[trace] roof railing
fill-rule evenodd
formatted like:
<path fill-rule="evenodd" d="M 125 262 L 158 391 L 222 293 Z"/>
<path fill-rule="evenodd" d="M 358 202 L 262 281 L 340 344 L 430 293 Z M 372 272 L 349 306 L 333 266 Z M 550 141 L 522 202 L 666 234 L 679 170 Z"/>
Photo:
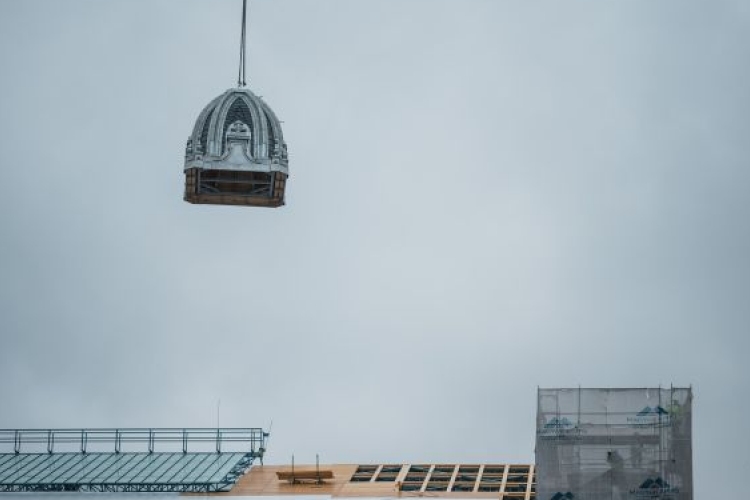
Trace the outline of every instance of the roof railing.
<path fill-rule="evenodd" d="M 265 451 L 266 439 L 270 434 L 261 428 L 92 428 L 88 429 L 0 429 L 0 453 L 9 452 L 19 454 L 28 449 L 37 452 L 43 451 L 46 444 L 46 453 L 53 454 L 58 446 L 68 453 L 73 448 L 82 453 L 87 453 L 92 446 L 98 449 L 110 445 L 116 454 L 123 451 L 123 442 L 128 449 L 141 449 L 153 453 L 159 448 L 170 448 L 181 447 L 183 454 L 198 448 L 204 451 L 213 448 L 217 453 L 221 453 L 224 446 L 236 451 L 244 451 L 251 452 L 261 457 Z"/>

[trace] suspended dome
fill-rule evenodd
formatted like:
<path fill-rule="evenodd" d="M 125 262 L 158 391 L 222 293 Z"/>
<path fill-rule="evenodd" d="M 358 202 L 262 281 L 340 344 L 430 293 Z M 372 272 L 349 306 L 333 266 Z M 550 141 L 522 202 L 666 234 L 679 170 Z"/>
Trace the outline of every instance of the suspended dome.
<path fill-rule="evenodd" d="M 199 115 L 192 133 L 187 142 L 184 170 L 185 176 L 185 200 L 191 203 L 275 207 L 284 206 L 284 194 L 288 170 L 287 146 L 284 142 L 279 120 L 267 104 L 249 90 L 243 87 L 230 89 L 210 102 Z"/>

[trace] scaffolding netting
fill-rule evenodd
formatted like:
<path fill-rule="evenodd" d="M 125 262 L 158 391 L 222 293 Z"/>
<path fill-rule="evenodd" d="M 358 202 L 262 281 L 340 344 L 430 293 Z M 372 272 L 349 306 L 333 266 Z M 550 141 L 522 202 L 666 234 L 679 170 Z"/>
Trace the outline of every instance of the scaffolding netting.
<path fill-rule="evenodd" d="M 614 389 L 538 389 L 536 453 L 537 479 L 537 498 L 541 500 L 693 500 L 691 435 L 692 393 L 690 388 Z"/>

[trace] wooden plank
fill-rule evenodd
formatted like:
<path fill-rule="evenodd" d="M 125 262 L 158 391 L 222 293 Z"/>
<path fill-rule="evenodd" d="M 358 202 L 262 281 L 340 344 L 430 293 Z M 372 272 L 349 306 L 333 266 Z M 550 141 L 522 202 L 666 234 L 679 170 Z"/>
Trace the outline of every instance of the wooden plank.
<path fill-rule="evenodd" d="M 421 494 L 422 492 L 423 494 L 426 490 L 427 485 L 435 468 L 435 464 L 431 464 L 433 465 L 430 465 L 429 469 L 425 477 L 422 485 L 420 489 Z"/>
<path fill-rule="evenodd" d="M 510 466 L 510 465 L 506 464 L 505 467 L 503 475 L 500 493 L 501 493 L 502 496 L 505 492 Z"/>
<path fill-rule="evenodd" d="M 380 464 L 377 468 L 375 472 L 370 480 L 370 482 L 375 482 L 376 479 L 382 470 L 384 465 L 382 464 Z"/>
<path fill-rule="evenodd" d="M 400 486 L 404 481 L 409 469 L 411 465 L 412 464 L 404 464 L 396 479 L 396 491 L 400 491 Z"/>
<path fill-rule="evenodd" d="M 530 500 L 531 498 L 532 493 L 531 489 L 533 482 L 534 484 L 534 479 L 535 465 L 531 463 L 529 470 L 528 480 L 526 493 L 525 500 Z"/>
<path fill-rule="evenodd" d="M 456 464 L 454 468 L 454 470 L 448 485 L 447 492 L 451 492 L 453 488 L 454 483 L 455 483 L 459 468 L 460 468 L 460 464 Z"/>
<path fill-rule="evenodd" d="M 474 486 L 473 493 L 477 493 L 480 485 L 485 465 L 481 464 L 478 472 L 476 481 Z"/>
<path fill-rule="evenodd" d="M 332 470 L 304 470 L 300 471 L 277 471 L 276 473 L 278 480 L 293 481 L 321 480 L 326 479 L 333 479 L 334 475 Z"/>

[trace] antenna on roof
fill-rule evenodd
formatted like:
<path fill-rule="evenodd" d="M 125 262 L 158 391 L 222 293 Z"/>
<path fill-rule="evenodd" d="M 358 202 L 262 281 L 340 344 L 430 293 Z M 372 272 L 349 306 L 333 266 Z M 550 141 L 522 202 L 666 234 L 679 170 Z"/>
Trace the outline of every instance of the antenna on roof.
<path fill-rule="evenodd" d="M 240 54 L 239 61 L 238 79 L 237 83 L 238 87 L 246 87 L 246 22 L 247 0 L 243 0 L 243 4 L 241 26 Z"/>

